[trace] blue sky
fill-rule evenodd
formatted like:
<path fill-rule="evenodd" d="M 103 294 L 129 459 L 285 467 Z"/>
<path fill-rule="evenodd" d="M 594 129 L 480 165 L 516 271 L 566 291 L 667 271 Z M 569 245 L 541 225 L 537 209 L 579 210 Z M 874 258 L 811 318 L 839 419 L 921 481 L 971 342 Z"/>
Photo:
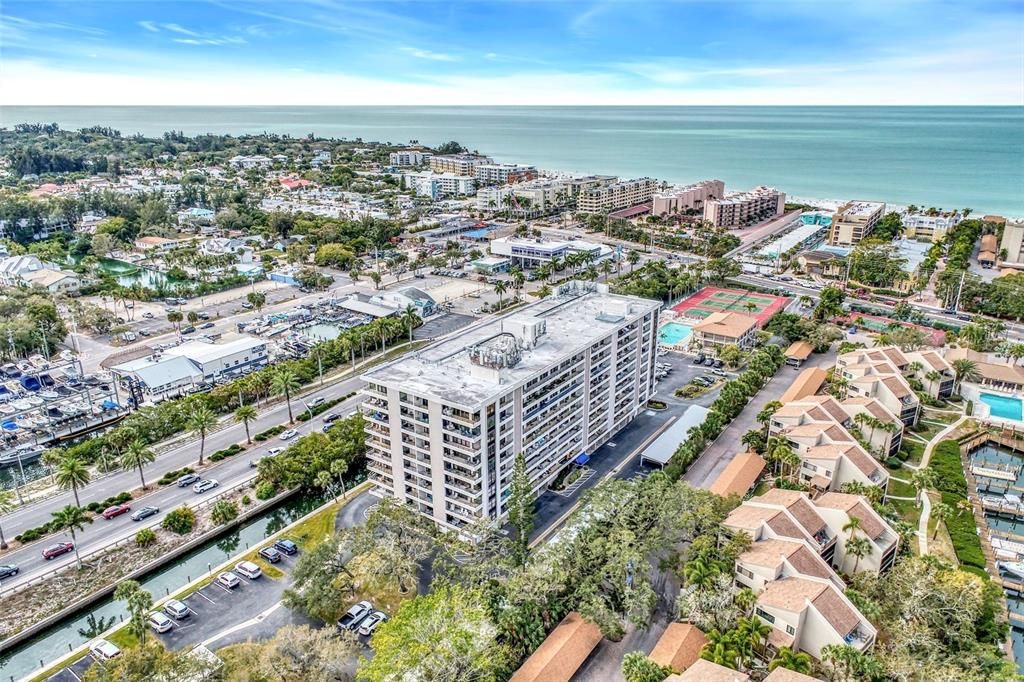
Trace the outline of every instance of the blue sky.
<path fill-rule="evenodd" d="M 637 0 L 578 2 L 573 0 L 516 2 L 459 0 L 453 2 L 368 0 L 74 0 L 7 0 L 0 5 L 0 104 L 937 104 L 1024 104 L 1024 3 L 979 0 L 738 0 L 655 2 Z"/>

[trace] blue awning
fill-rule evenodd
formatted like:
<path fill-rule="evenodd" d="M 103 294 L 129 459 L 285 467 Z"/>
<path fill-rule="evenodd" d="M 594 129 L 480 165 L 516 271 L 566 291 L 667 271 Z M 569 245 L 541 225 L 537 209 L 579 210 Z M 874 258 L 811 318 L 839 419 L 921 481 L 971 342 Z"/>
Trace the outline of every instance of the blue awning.
<path fill-rule="evenodd" d="M 575 458 L 575 463 L 579 465 L 583 465 L 587 463 L 590 459 L 590 454 L 583 452 Z"/>

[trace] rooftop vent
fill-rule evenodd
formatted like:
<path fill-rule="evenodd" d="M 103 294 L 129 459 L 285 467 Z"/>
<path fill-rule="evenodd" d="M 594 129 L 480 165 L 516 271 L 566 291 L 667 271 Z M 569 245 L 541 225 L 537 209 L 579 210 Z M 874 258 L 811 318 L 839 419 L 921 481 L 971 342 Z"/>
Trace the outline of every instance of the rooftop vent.
<path fill-rule="evenodd" d="M 478 344 L 468 347 L 468 354 L 471 361 L 477 365 L 493 369 L 505 369 L 514 367 L 522 360 L 522 350 L 516 338 L 512 335 L 506 333 Z"/>

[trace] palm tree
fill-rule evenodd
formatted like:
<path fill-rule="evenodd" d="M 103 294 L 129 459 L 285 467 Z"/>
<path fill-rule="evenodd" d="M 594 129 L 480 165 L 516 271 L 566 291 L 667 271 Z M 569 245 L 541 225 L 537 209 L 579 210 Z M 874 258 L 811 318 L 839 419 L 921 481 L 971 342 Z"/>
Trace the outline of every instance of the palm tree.
<path fill-rule="evenodd" d="M 775 412 L 782 407 L 782 402 L 774 400 L 766 404 L 762 410 L 757 415 L 757 421 L 764 427 L 765 433 L 767 433 L 770 421 Z"/>
<path fill-rule="evenodd" d="M 769 671 L 782 667 L 808 676 L 812 670 L 812 660 L 810 656 L 803 652 L 795 652 L 788 647 L 781 647 L 775 657 L 769 664 Z"/>
<path fill-rule="evenodd" d="M 192 409 L 188 419 L 188 429 L 200 437 L 201 442 L 199 462 L 199 467 L 204 464 L 205 440 L 208 433 L 217 423 L 217 416 L 204 404 L 199 404 Z"/>
<path fill-rule="evenodd" d="M 716 629 L 712 629 L 706 635 L 708 640 L 701 652 L 701 658 L 731 669 L 736 669 L 740 654 L 730 633 L 728 632 L 723 633 Z"/>
<path fill-rule="evenodd" d="M 81 507 L 78 492 L 78 488 L 86 485 L 91 480 L 91 475 L 87 466 L 72 454 L 65 452 L 57 464 L 56 479 L 58 486 L 64 489 L 72 489 L 77 507 Z"/>
<path fill-rule="evenodd" d="M 234 418 L 238 421 L 243 423 L 248 443 L 252 444 L 249 428 L 249 422 L 257 418 L 258 414 L 256 408 L 252 405 L 241 405 L 234 411 Z"/>
<path fill-rule="evenodd" d="M 177 310 L 173 310 L 167 313 L 167 321 L 173 324 L 176 331 L 180 331 L 180 322 L 184 319 L 182 313 Z"/>
<path fill-rule="evenodd" d="M 53 519 L 51 523 L 56 530 L 64 530 L 70 532 L 78 568 L 82 570 L 82 563 L 76 538 L 75 530 L 82 531 L 85 523 L 92 523 L 92 518 L 83 510 L 77 506 L 68 505 L 52 514 Z"/>
<path fill-rule="evenodd" d="M 414 305 L 408 304 L 402 314 L 402 320 L 408 329 L 409 341 L 412 342 L 413 338 L 413 330 L 420 320 L 418 313 Z"/>
<path fill-rule="evenodd" d="M 954 372 L 956 392 L 959 393 L 961 384 L 965 381 L 976 382 L 980 380 L 981 376 L 976 362 L 965 358 L 953 360 L 952 365 Z"/>
<path fill-rule="evenodd" d="M 289 419 L 290 424 L 294 423 L 294 419 L 290 403 L 291 395 L 300 388 L 301 384 L 296 374 L 291 370 L 287 368 L 281 368 L 273 374 L 271 381 L 272 390 L 276 394 L 285 396 Z"/>
<path fill-rule="evenodd" d="M 187 314 L 187 319 L 189 324 L 193 326 L 198 323 L 199 319 L 200 319 L 198 313 L 195 311 L 189 311 Z"/>
<path fill-rule="evenodd" d="M 936 482 L 936 475 L 932 469 L 923 468 L 914 472 L 911 477 L 911 483 L 916 491 L 916 503 L 920 505 L 922 495 L 926 490 L 935 486 Z"/>
<path fill-rule="evenodd" d="M 537 294 L 540 299 L 544 299 L 552 294 L 552 288 L 545 284 L 537 292 Z"/>
<path fill-rule="evenodd" d="M 14 492 L 8 489 L 0 490 L 0 515 L 8 513 L 12 511 L 16 508 Z M 8 547 L 3 532 L 2 527 L 0 527 L 0 549 L 7 549 Z"/>
<path fill-rule="evenodd" d="M 957 515 L 956 509 L 950 505 L 942 502 L 938 502 L 932 506 L 931 513 L 936 519 L 934 531 L 931 540 L 935 540 L 938 533 L 940 523 L 946 524 L 949 519 Z"/>
<path fill-rule="evenodd" d="M 866 537 L 852 537 L 846 541 L 845 547 L 847 555 L 855 557 L 855 562 L 852 573 L 856 573 L 858 568 L 860 559 L 871 554 L 871 543 Z"/>
<path fill-rule="evenodd" d="M 842 531 L 848 531 L 850 539 L 853 539 L 857 531 L 861 529 L 862 523 L 860 518 L 853 516 L 849 516 L 847 522 L 842 527 Z"/>
<path fill-rule="evenodd" d="M 719 571 L 713 566 L 709 565 L 703 558 L 696 558 L 687 562 L 684 566 L 684 574 L 687 584 L 691 584 L 700 587 L 706 587 Z"/>
<path fill-rule="evenodd" d="M 147 489 L 146 483 L 144 478 L 143 465 L 156 461 L 156 454 L 148 447 L 146 442 L 140 438 L 135 438 L 128 446 L 121 460 L 121 465 L 123 469 L 128 469 L 134 467 L 138 468 L 143 491 Z"/>
<path fill-rule="evenodd" d="M 504 281 L 499 280 L 495 285 L 494 288 L 495 293 L 499 296 L 499 311 L 503 308 L 502 303 L 503 295 L 507 290 L 507 286 Z"/>
<path fill-rule="evenodd" d="M 638 251 L 632 250 L 628 254 L 626 259 L 630 265 L 630 273 L 632 274 L 636 264 L 640 261 L 641 257 Z"/>
<path fill-rule="evenodd" d="M 610 260 L 605 259 L 601 265 L 600 270 L 603 275 L 606 282 L 609 276 L 614 269 L 614 267 Z"/>

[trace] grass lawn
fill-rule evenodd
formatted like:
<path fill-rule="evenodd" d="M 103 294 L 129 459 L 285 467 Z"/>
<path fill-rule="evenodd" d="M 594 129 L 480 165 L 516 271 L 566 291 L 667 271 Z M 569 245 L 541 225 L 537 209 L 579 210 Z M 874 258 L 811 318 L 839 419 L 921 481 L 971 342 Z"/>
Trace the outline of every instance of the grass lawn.
<path fill-rule="evenodd" d="M 397 580 L 390 576 L 364 576 L 358 558 L 348 565 L 354 576 L 354 581 L 357 588 L 355 593 L 351 598 L 352 603 L 364 600 L 370 601 L 375 608 L 393 615 L 398 609 L 401 603 L 416 596 L 416 587 L 415 582 L 409 586 L 409 590 L 404 594 L 399 591 Z"/>
<path fill-rule="evenodd" d="M 919 463 L 922 459 L 926 444 L 905 437 L 901 446 L 901 449 L 908 453 L 907 461 L 914 463 Z"/>
<path fill-rule="evenodd" d="M 336 515 L 342 505 L 336 503 L 332 504 L 303 521 L 287 533 L 288 537 L 298 544 L 302 549 L 308 551 L 333 534 Z M 349 495 L 350 499 L 355 496 Z"/>
<path fill-rule="evenodd" d="M 934 514 L 929 518 L 928 539 L 928 549 L 929 553 L 940 557 L 955 565 L 959 564 L 950 536 L 945 526 Z M 937 535 L 936 530 L 937 524 L 939 526 Z"/>
<path fill-rule="evenodd" d="M 920 508 L 918 508 L 913 500 L 890 500 L 886 501 L 897 513 L 903 521 L 912 525 L 916 528 L 920 518 Z M 917 544 L 915 541 L 914 546 L 916 552 Z"/>
<path fill-rule="evenodd" d="M 135 647 L 139 645 L 139 638 L 125 625 L 111 634 L 107 639 L 118 647 L 123 650 Z"/>
<path fill-rule="evenodd" d="M 900 497 L 908 497 L 912 498 L 916 496 L 916 490 L 912 485 L 890 478 L 887 491 L 889 495 Z M 897 471 L 890 471 L 890 474 L 904 478 L 908 478 L 907 470 L 901 470 Z"/>

